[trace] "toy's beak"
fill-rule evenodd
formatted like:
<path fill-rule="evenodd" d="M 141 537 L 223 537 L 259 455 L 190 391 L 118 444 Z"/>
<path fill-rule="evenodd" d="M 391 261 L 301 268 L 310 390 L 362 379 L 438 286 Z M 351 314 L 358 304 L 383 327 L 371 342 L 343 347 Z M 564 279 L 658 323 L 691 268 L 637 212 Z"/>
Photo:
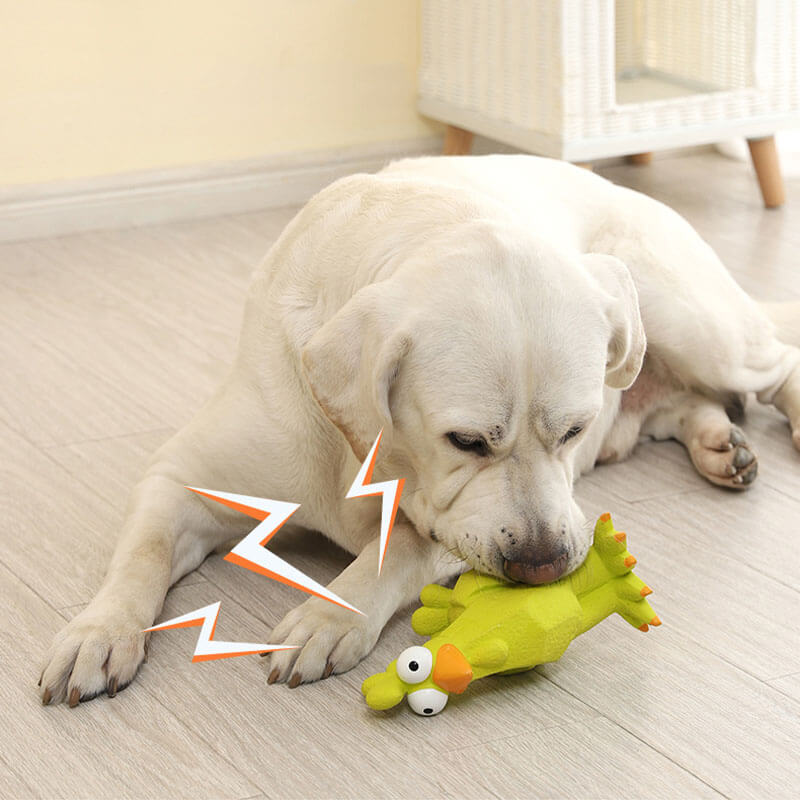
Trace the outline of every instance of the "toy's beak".
<path fill-rule="evenodd" d="M 451 644 L 445 644 L 440 647 L 436 656 L 436 663 L 433 673 L 433 681 L 441 688 L 450 693 L 459 694 L 465 691 L 473 676 L 472 668 L 458 648 Z"/>

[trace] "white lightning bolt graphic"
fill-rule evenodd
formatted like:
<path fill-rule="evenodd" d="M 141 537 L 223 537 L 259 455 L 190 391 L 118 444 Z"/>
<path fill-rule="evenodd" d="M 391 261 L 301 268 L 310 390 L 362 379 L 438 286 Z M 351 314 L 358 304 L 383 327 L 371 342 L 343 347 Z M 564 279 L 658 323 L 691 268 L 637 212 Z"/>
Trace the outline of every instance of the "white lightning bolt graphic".
<path fill-rule="evenodd" d="M 190 490 L 262 521 L 225 556 L 224 560 L 282 582 L 362 615 L 362 612 L 264 547 L 267 542 L 296 510 L 299 504 L 196 488 L 187 486 Z"/>
<path fill-rule="evenodd" d="M 196 662 L 268 652 L 279 650 L 298 649 L 293 645 L 284 645 L 262 644 L 246 642 L 230 642 L 214 641 L 214 633 L 221 604 L 219 601 L 204 607 L 167 621 L 158 625 L 146 629 L 142 632 L 188 627 L 196 627 L 202 625 L 193 656 L 192 661 Z"/>
<path fill-rule="evenodd" d="M 369 496 L 382 495 L 382 502 L 378 573 L 381 573 L 383 563 L 391 532 L 395 519 L 405 479 L 400 479 L 369 484 L 372 474 L 382 434 L 381 430 L 347 494 L 346 499 Z"/>

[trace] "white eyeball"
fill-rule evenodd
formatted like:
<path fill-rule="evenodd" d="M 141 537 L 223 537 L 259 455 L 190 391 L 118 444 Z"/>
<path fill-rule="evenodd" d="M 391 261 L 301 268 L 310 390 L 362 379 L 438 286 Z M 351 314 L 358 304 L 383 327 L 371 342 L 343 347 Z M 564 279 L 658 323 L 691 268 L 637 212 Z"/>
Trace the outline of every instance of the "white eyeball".
<path fill-rule="evenodd" d="M 440 690 L 431 688 L 415 690 L 407 695 L 408 702 L 412 710 L 419 715 L 430 716 L 437 714 L 446 706 L 448 699 L 448 695 Z"/>
<path fill-rule="evenodd" d="M 404 650 L 397 659 L 396 667 L 397 673 L 401 680 L 405 682 L 414 684 L 419 683 L 428 678 L 432 670 L 433 658 L 432 653 L 424 647 L 420 646 L 413 646 Z"/>

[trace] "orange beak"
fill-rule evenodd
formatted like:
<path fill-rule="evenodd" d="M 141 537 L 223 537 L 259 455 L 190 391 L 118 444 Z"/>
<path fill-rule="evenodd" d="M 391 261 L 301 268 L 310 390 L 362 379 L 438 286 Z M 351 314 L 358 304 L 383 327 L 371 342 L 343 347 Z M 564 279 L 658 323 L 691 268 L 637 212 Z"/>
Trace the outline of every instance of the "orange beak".
<path fill-rule="evenodd" d="M 465 691 L 473 676 L 472 668 L 458 648 L 451 644 L 445 644 L 440 647 L 436 656 L 436 663 L 433 673 L 433 681 L 441 688 L 450 693 L 459 694 Z"/>

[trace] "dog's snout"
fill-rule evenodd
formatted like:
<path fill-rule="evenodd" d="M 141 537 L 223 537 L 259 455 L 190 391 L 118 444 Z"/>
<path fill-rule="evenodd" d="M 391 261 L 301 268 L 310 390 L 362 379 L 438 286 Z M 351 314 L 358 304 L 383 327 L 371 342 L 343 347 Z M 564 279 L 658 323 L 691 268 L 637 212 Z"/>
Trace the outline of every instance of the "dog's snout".
<path fill-rule="evenodd" d="M 569 558 L 568 552 L 562 547 L 544 549 L 540 548 L 521 552 L 512 558 L 504 560 L 504 573 L 509 580 L 534 585 L 549 583 L 554 581 L 561 577 L 566 570 Z"/>

